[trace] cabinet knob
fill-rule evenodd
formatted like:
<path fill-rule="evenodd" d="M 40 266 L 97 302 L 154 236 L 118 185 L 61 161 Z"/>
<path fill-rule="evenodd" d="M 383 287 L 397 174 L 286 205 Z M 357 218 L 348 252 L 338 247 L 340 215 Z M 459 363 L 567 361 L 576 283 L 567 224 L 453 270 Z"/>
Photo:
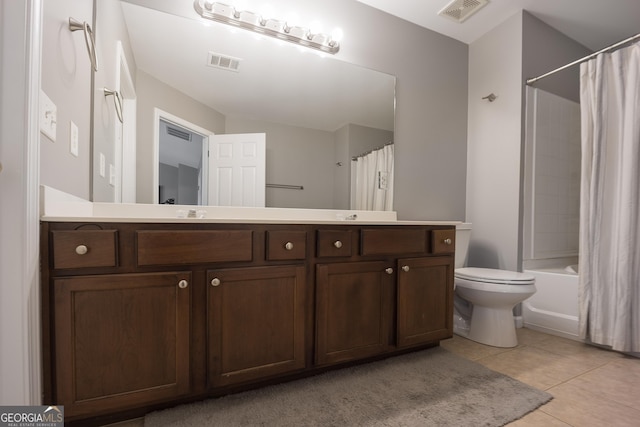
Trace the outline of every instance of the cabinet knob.
<path fill-rule="evenodd" d="M 75 250 L 75 252 L 79 255 L 83 255 L 87 253 L 88 251 L 88 249 L 86 245 L 78 245 Z"/>
<path fill-rule="evenodd" d="M 404 272 L 408 272 L 410 269 L 410 267 L 408 265 L 404 265 L 403 267 L 402 265 L 402 269 Z"/>
<path fill-rule="evenodd" d="M 179 281 L 178 286 L 179 288 L 184 289 L 188 287 L 188 281 L 184 279 L 183 279 Z"/>
<path fill-rule="evenodd" d="M 385 272 L 390 275 L 393 274 L 394 271 L 393 268 L 387 268 L 386 267 Z"/>
<path fill-rule="evenodd" d="M 448 238 L 447 238 L 443 240 L 443 243 L 447 245 L 451 245 L 452 243 L 452 239 Z"/>
<path fill-rule="evenodd" d="M 284 246 L 286 250 L 292 250 L 294 246 L 292 242 L 287 242 Z"/>
<path fill-rule="evenodd" d="M 339 249 L 340 248 L 344 245 L 343 244 L 340 240 L 338 240 L 334 242 L 334 246 Z"/>
<path fill-rule="evenodd" d="M 213 278 L 210 283 L 211 283 L 212 286 L 216 287 L 220 285 L 221 283 L 220 279 L 216 277 L 217 278 Z"/>

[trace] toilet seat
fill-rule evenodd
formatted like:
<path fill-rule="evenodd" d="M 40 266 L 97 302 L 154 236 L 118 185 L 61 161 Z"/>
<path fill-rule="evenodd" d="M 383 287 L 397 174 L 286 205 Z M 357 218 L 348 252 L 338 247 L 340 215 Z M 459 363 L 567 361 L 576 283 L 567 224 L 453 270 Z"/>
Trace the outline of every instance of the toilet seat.
<path fill-rule="evenodd" d="M 470 267 L 460 268 L 455 270 L 454 274 L 455 278 L 458 278 L 473 282 L 478 282 L 502 285 L 530 285 L 535 283 L 535 277 L 531 274 L 504 270 Z"/>

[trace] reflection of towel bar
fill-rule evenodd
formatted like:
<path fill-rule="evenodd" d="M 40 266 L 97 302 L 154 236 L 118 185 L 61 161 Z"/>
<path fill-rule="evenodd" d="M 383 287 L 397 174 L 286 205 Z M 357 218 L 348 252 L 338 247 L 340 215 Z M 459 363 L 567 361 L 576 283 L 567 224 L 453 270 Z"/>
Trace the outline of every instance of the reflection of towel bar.
<path fill-rule="evenodd" d="M 303 186 L 292 185 L 278 184 L 266 184 L 266 187 L 273 188 L 291 189 L 296 190 L 302 190 L 304 189 Z"/>

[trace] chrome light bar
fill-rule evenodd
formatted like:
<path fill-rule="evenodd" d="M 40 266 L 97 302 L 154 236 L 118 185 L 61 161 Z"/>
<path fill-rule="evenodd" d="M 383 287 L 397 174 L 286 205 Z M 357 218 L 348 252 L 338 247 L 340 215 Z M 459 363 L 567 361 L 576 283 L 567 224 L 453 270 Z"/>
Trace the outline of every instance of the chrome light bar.
<path fill-rule="evenodd" d="M 295 26 L 290 26 L 284 21 L 273 19 L 266 19 L 256 13 L 248 11 L 238 11 L 232 6 L 217 2 L 213 2 L 209 0 L 195 0 L 194 5 L 195 10 L 204 18 L 232 25 L 266 35 L 332 54 L 338 53 L 340 46 L 338 41 L 332 39 L 330 35 L 319 33 L 314 34 L 307 28 Z"/>

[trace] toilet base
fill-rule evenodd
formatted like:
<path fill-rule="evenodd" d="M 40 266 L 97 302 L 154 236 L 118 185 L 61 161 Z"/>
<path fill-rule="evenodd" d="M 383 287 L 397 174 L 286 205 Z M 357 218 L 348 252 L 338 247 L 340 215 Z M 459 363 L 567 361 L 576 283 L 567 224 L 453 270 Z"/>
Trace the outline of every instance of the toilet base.
<path fill-rule="evenodd" d="M 516 331 L 513 315 L 511 307 L 503 309 L 482 307 L 475 305 L 472 313 L 469 332 L 466 338 L 484 344 L 497 347 L 514 347 L 518 345 Z"/>

